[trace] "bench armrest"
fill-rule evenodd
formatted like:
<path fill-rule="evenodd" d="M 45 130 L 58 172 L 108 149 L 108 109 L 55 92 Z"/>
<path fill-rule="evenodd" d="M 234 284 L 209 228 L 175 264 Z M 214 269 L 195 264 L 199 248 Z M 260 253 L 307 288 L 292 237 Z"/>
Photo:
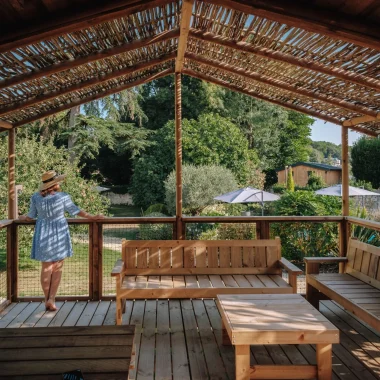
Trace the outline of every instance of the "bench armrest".
<path fill-rule="evenodd" d="M 317 264 L 324 263 L 333 263 L 346 262 L 349 260 L 345 257 L 305 257 L 304 260 L 305 263 Z"/>
<path fill-rule="evenodd" d="M 298 275 L 303 274 L 303 271 L 286 259 L 282 257 L 279 261 L 279 265 L 284 269 L 290 273 L 292 273 Z"/>
<path fill-rule="evenodd" d="M 111 276 L 118 276 L 122 274 L 124 270 L 124 261 L 122 259 L 118 259 L 120 260 L 117 260 L 111 273 Z"/>

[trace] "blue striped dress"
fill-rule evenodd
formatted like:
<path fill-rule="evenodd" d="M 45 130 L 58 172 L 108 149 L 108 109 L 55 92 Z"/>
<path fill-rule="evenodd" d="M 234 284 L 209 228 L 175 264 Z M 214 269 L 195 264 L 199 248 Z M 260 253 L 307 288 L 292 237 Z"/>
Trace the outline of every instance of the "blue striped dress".
<path fill-rule="evenodd" d="M 31 258 L 43 262 L 54 262 L 64 259 L 73 255 L 72 245 L 70 237 L 68 224 L 64 214 L 67 212 L 73 216 L 78 214 L 80 210 L 72 201 L 70 196 L 66 193 L 62 192 L 57 193 L 43 197 L 38 193 L 34 193 L 31 198 L 30 205 L 30 209 L 27 215 L 31 218 L 37 218 L 33 240 Z"/>

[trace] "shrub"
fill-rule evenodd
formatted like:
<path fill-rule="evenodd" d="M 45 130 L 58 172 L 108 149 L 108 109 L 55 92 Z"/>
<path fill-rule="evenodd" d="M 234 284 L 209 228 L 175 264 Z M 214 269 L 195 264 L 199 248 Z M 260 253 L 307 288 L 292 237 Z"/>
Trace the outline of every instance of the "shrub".
<path fill-rule="evenodd" d="M 171 224 L 139 224 L 140 238 L 143 240 L 171 240 L 173 237 L 173 230 Z M 166 217 L 166 215 L 158 212 L 154 212 L 144 216 L 147 217 Z"/>
<path fill-rule="evenodd" d="M 323 188 L 327 186 L 326 185 L 322 178 L 323 177 L 321 177 L 313 172 L 312 172 L 309 177 L 308 179 L 307 186 L 310 190 L 318 190 Z"/>
<path fill-rule="evenodd" d="M 285 258 L 296 260 L 301 260 L 306 256 L 327 256 L 338 250 L 338 226 L 334 223 L 280 223 L 272 225 L 272 229 L 273 235 L 281 237 L 282 251 Z M 341 200 L 337 197 L 329 197 L 319 196 L 310 191 L 298 191 L 293 193 L 288 192 L 283 195 L 280 200 L 275 202 L 275 215 L 295 216 L 339 215 L 341 210 Z"/>
<path fill-rule="evenodd" d="M 224 167 L 215 165 L 193 166 L 195 165 L 184 165 L 182 172 L 182 181 L 183 207 L 184 213 L 188 213 L 192 215 L 197 215 L 207 206 L 216 202 L 214 197 L 237 189 L 238 185 L 232 172 L 228 169 Z M 176 174 L 174 170 L 168 177 L 165 182 L 166 198 L 166 203 L 168 210 L 171 214 L 175 214 L 176 190 Z"/>

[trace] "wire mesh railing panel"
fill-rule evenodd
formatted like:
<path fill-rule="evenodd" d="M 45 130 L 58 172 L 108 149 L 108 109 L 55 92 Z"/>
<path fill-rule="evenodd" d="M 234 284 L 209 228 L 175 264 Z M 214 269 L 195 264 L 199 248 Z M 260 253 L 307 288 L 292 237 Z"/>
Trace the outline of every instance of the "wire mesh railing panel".
<path fill-rule="evenodd" d="M 1 229 L 0 230 L 0 304 L 7 299 L 7 228 L 3 228 Z"/>
<path fill-rule="evenodd" d="M 73 249 L 73 256 L 64 260 L 62 277 L 57 296 L 89 296 L 89 227 L 86 225 L 73 225 L 69 226 Z M 40 282 L 40 277 L 41 263 L 30 258 L 34 230 L 34 226 L 26 225 L 19 225 L 18 230 L 19 260 L 18 261 L 18 297 L 43 297 L 43 294 Z"/>
<path fill-rule="evenodd" d="M 18 250 L 19 254 L 18 259 L 18 297 L 35 297 L 39 296 L 44 297 L 40 283 L 40 273 L 41 265 L 39 261 L 33 260 L 30 257 L 34 230 L 34 226 L 30 225 L 18 225 Z"/>
<path fill-rule="evenodd" d="M 103 225 L 103 245 L 102 249 L 103 265 L 103 295 L 115 295 L 115 279 L 110 276 L 112 270 L 116 261 L 121 257 L 121 245 L 122 239 L 131 240 L 171 240 L 173 237 L 173 225 L 169 223 L 167 224 L 151 223 L 153 224 L 107 224 Z"/>
<path fill-rule="evenodd" d="M 73 249 L 73 257 L 65 259 L 62 276 L 61 284 L 58 293 L 59 296 L 89 296 L 89 225 L 71 225 L 69 226 Z"/>
<path fill-rule="evenodd" d="M 245 240 L 256 239 L 256 223 L 186 223 L 186 240 Z"/>

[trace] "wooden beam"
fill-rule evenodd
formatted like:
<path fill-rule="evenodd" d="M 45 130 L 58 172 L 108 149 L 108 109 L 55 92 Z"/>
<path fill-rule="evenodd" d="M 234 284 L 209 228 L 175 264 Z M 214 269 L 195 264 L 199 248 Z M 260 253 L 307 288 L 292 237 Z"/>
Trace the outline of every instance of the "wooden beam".
<path fill-rule="evenodd" d="M 143 84 L 166 76 L 174 73 L 174 68 L 170 68 L 144 78 L 142 78 L 132 82 L 115 87 L 94 95 L 89 96 L 84 98 L 61 106 L 50 110 L 20 121 L 13 123 L 14 127 L 19 127 L 23 125 L 28 124 L 33 122 L 55 114 L 92 101 L 120 92 L 129 88 L 135 87 Z"/>
<path fill-rule="evenodd" d="M 176 58 L 176 53 L 175 52 L 150 61 L 141 63 L 119 70 L 115 71 L 103 76 L 93 78 L 89 80 L 75 84 L 75 85 L 68 87 L 49 93 L 31 99 L 21 103 L 12 104 L 11 106 L 0 108 L 0 116 L 6 114 L 20 110 L 37 104 L 42 103 L 61 96 L 90 87 L 109 80 L 118 78 L 126 75 L 130 75 L 137 71 L 140 71 L 159 64 L 172 60 Z"/>
<path fill-rule="evenodd" d="M 343 122 L 343 126 L 347 127 L 351 127 L 360 124 L 373 121 L 380 120 L 380 113 L 375 113 L 377 114 L 373 117 L 369 116 L 362 116 L 350 119 Z"/>
<path fill-rule="evenodd" d="M 176 169 L 176 227 L 177 235 L 176 239 L 183 239 L 182 232 L 182 176 L 182 116 L 181 93 L 181 72 L 175 72 L 175 137 L 176 157 L 176 161 L 175 165 Z"/>
<path fill-rule="evenodd" d="M 68 12 L 61 12 L 58 16 L 41 20 L 33 20 L 33 23 L 28 23 L 24 26 L 18 22 L 10 33 L 4 33 L 0 35 L 0 53 L 12 50 L 64 34 L 91 27 L 98 24 L 146 10 L 155 7 L 164 6 L 174 0 L 119 0 L 115 1 L 104 2 L 95 7 L 90 1 L 90 6 L 82 8 L 79 5 L 74 8 L 70 7 Z"/>
<path fill-rule="evenodd" d="M 5 129 L 12 129 L 13 127 L 14 126 L 10 123 L 6 121 L 0 120 L 0 128 Z"/>
<path fill-rule="evenodd" d="M 342 108 L 371 117 L 376 117 L 377 112 L 366 107 L 350 103 L 344 100 L 336 98 L 332 96 L 323 94 L 319 92 L 315 92 L 304 88 L 288 84 L 280 80 L 276 79 L 254 72 L 241 68 L 235 68 L 235 67 L 216 60 L 207 59 L 201 56 L 191 53 L 186 53 L 185 57 L 201 64 L 221 70 L 250 79 L 254 80 L 258 82 L 267 84 L 271 86 L 292 92 L 292 93 L 302 95 L 313 99 L 317 99 L 328 104 L 341 108 Z"/>
<path fill-rule="evenodd" d="M 0 81 L 0 90 L 12 86 L 57 73 L 75 68 L 79 66 L 128 52 L 153 44 L 166 41 L 167 40 L 179 37 L 179 29 L 174 29 L 172 30 L 164 32 L 152 37 L 140 40 L 137 40 L 108 49 L 96 52 L 87 56 L 78 58 L 73 60 L 69 60 L 49 66 L 45 68 L 16 76 L 6 80 Z"/>
<path fill-rule="evenodd" d="M 342 216 L 349 216 L 349 175 L 348 144 L 348 128 L 342 126 L 342 142 L 341 140 L 342 148 Z"/>
<path fill-rule="evenodd" d="M 194 0 L 182 0 L 181 18 L 180 31 L 180 35 L 178 43 L 178 49 L 176 62 L 175 69 L 176 72 L 181 72 L 184 64 L 184 59 L 190 27 L 190 25 Z"/>
<path fill-rule="evenodd" d="M 16 203 L 15 172 L 15 161 L 16 155 L 15 148 L 16 132 L 14 128 L 8 130 L 8 219 L 17 219 L 16 212 Z"/>
<path fill-rule="evenodd" d="M 266 101 L 295 111 L 303 113 L 308 115 L 334 124 L 341 125 L 342 123 L 340 120 L 334 117 L 322 114 L 318 112 L 312 110 L 308 108 L 291 103 L 284 103 L 282 102 L 263 95 L 246 88 L 241 88 L 232 84 L 226 82 L 212 77 L 204 74 L 199 73 L 193 70 L 184 68 L 183 71 L 184 74 L 219 85 L 234 91 Z M 377 133 L 361 128 L 353 127 L 349 129 L 357 130 L 358 132 L 373 136 L 377 136 Z"/>
<path fill-rule="evenodd" d="M 343 80 L 349 82 L 377 90 L 378 92 L 380 89 L 380 80 L 369 78 L 363 75 L 338 68 L 334 68 L 311 60 L 292 56 L 292 55 L 284 53 L 263 47 L 255 46 L 245 42 L 236 42 L 213 34 L 191 29 L 189 35 L 189 37 L 217 44 L 221 46 L 262 57 L 296 66 L 305 69 L 335 77 Z"/>
<path fill-rule="evenodd" d="M 350 16 L 342 12 L 338 9 L 329 11 L 313 5 L 309 2 L 293 2 L 285 0 L 273 0 L 269 1 L 263 0 L 203 0 L 206 2 L 254 15 L 311 32 L 327 36 L 336 40 L 341 40 L 372 49 L 380 50 L 380 30 L 377 24 L 366 19 L 362 22 L 358 21 L 361 16 Z"/>

